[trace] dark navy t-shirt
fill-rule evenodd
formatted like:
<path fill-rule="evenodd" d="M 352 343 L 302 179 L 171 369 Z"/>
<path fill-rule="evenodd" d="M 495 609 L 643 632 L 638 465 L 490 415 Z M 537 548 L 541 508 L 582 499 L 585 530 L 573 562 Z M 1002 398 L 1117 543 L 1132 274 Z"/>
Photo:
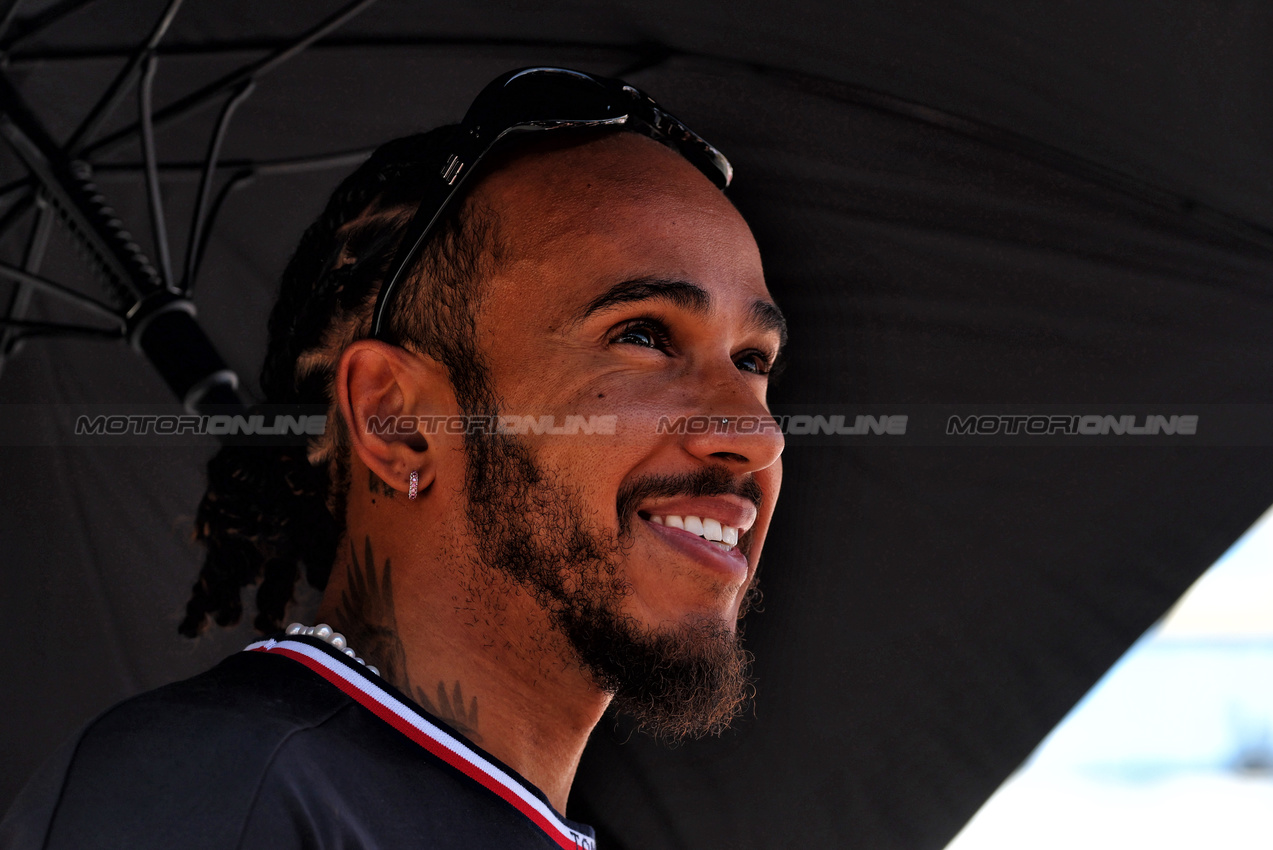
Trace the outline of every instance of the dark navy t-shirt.
<path fill-rule="evenodd" d="M 593 829 L 559 816 L 538 789 L 423 710 L 377 676 L 319 640 L 289 637 L 257 643 L 206 673 L 126 701 L 102 715 L 42 769 L 15 802 L 0 829 L 0 849 L 72 850 L 173 848 L 177 850 L 354 850 L 397 850 L 401 848 L 596 848 Z"/>

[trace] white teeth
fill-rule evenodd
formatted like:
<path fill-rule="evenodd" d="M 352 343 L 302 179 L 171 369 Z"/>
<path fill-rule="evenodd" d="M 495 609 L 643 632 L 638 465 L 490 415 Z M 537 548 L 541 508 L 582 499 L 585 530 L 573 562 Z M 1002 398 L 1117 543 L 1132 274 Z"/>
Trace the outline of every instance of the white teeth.
<path fill-rule="evenodd" d="M 702 519 L 703 533 L 703 537 L 708 540 L 719 542 L 723 541 L 722 527 L 719 521 L 709 518 Z"/>
<path fill-rule="evenodd" d="M 709 541 L 716 542 L 728 551 L 738 544 L 741 528 L 724 525 L 715 519 L 692 516 L 683 516 L 670 515 L 666 516 L 652 515 L 649 518 L 652 523 L 691 532 Z"/>

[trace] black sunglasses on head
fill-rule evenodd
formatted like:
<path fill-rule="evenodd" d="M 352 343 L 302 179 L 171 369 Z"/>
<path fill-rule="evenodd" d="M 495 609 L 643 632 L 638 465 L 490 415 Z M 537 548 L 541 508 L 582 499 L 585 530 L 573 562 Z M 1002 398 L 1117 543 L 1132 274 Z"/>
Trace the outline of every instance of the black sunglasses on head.
<path fill-rule="evenodd" d="M 372 318 L 371 338 L 385 340 L 393 299 L 415 257 L 479 163 L 497 143 L 513 135 L 530 132 L 611 126 L 637 131 L 675 149 L 721 189 L 727 187 L 734 171 L 724 155 L 663 109 L 649 96 L 625 82 L 562 68 L 532 67 L 505 73 L 486 86 L 471 105 L 452 140 L 450 151 L 408 226 L 378 296 Z"/>

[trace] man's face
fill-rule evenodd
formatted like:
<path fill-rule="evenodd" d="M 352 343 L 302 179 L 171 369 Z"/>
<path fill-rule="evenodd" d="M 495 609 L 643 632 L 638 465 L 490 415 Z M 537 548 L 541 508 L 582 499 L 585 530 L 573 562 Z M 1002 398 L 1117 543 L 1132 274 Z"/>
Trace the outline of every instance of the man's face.
<path fill-rule="evenodd" d="M 765 286 L 758 250 L 745 223 L 719 190 L 676 154 L 640 136 L 620 133 L 581 145 L 519 158 L 488 178 L 482 190 L 499 214 L 507 255 L 484 291 L 477 317 L 477 342 L 500 413 L 561 424 L 613 416 L 614 434 L 485 436 L 471 440 L 466 481 L 471 542 L 481 561 L 529 586 L 592 675 L 631 707 L 663 701 L 682 705 L 653 712 L 656 724 L 675 716 L 674 728 L 696 731 L 681 715 L 720 713 L 722 706 L 692 705 L 693 693 L 723 689 L 730 714 L 745 684 L 745 659 L 736 637 L 739 611 L 751 586 L 779 487 L 782 438 L 768 427 L 766 372 L 781 344 L 780 319 Z M 682 433 L 658 425 L 698 416 Z M 752 424 L 744 434 L 736 426 L 741 417 Z"/>

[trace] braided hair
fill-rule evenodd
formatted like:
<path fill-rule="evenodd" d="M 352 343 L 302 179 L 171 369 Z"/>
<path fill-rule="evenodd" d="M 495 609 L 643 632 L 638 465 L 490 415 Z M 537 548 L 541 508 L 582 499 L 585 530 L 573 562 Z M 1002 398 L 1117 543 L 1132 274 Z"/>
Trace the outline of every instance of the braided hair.
<path fill-rule="evenodd" d="M 303 446 L 223 446 L 208 464 L 208 488 L 197 510 L 195 537 L 206 546 L 206 556 L 178 631 L 193 638 L 211 621 L 225 627 L 242 618 L 242 589 L 257 582 L 255 628 L 263 632 L 279 629 L 302 571 L 310 585 L 320 590 L 326 585 L 342 535 L 349 478 L 348 436 L 333 391 L 339 357 L 350 343 L 370 335 L 371 315 L 379 287 L 405 228 L 421 198 L 425 179 L 437 173 L 452 126 L 388 142 L 337 187 L 320 217 L 305 232 L 282 277 L 280 294 L 268 322 L 269 341 L 260 381 L 266 404 L 326 406 L 328 412 L 326 432 Z M 414 264 L 388 327 L 389 339 L 438 361 L 447 370 L 461 408 L 470 413 L 487 405 L 485 371 L 474 344 L 474 315 L 478 284 L 503 257 L 496 216 L 488 206 L 471 196 L 454 206 Z"/>

